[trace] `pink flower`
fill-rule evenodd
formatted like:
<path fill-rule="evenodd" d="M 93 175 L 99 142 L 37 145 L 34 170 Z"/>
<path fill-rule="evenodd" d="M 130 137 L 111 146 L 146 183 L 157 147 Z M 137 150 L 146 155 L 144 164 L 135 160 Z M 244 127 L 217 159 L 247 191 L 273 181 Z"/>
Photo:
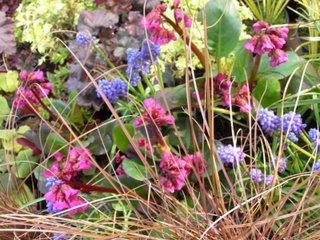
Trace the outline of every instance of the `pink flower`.
<path fill-rule="evenodd" d="M 72 166 L 72 170 L 75 171 L 90 170 L 93 166 L 90 158 L 91 154 L 89 150 L 87 148 L 81 147 L 74 147 L 69 151 L 69 155 L 67 161 L 67 165 L 69 161 Z"/>
<path fill-rule="evenodd" d="M 171 41 L 175 41 L 176 39 L 176 38 L 175 34 L 171 31 L 167 29 L 163 28 L 159 28 L 154 31 L 151 32 L 150 40 L 154 43 L 158 45 L 164 45 L 170 42 Z"/>
<path fill-rule="evenodd" d="M 251 109 L 252 98 L 251 97 L 249 88 L 247 84 L 243 84 L 240 89 L 236 94 L 232 100 L 232 103 L 240 107 L 240 111 L 243 112 L 249 112 Z"/>
<path fill-rule="evenodd" d="M 178 8 L 180 4 L 181 0 L 173 0 L 173 6 L 174 8 Z"/>
<path fill-rule="evenodd" d="M 269 28 L 269 26 L 268 22 L 263 21 L 259 21 L 253 24 L 253 28 L 256 33 L 259 33 L 261 30 Z"/>
<path fill-rule="evenodd" d="M 265 53 L 268 53 L 275 48 L 270 38 L 267 34 L 264 34 L 260 36 L 255 36 L 247 41 L 245 44 L 245 48 L 251 52 L 256 54 L 261 55 Z"/>
<path fill-rule="evenodd" d="M 154 149 L 151 144 L 148 140 L 149 139 L 143 138 L 139 138 L 137 141 L 137 145 L 142 148 L 143 148 L 151 154 L 155 153 L 154 152 Z"/>
<path fill-rule="evenodd" d="M 174 16 L 177 23 L 179 23 L 183 21 L 186 28 L 190 28 L 192 24 L 192 20 L 191 19 L 187 14 L 187 13 L 180 8 L 179 9 L 180 1 L 180 0 L 176 1 L 175 0 L 173 4 L 174 10 Z"/>
<path fill-rule="evenodd" d="M 204 174 L 207 167 L 207 163 L 206 162 L 203 158 L 202 154 L 199 152 L 197 152 L 193 154 L 192 155 L 188 154 L 183 157 L 183 158 L 187 164 L 187 168 L 188 172 L 192 172 L 190 171 L 193 170 L 195 174 L 202 175 Z"/>
<path fill-rule="evenodd" d="M 156 100 L 152 98 L 147 98 L 149 99 L 145 99 L 143 104 L 145 109 L 145 111 L 142 115 L 141 117 L 137 117 L 134 121 L 135 126 L 139 127 L 140 126 L 144 124 L 144 123 L 155 124 L 160 127 L 160 126 L 169 125 L 173 125 L 174 123 L 174 118 L 172 115 L 166 114 L 166 112 L 163 108 Z"/>
<path fill-rule="evenodd" d="M 217 94 L 219 95 L 223 106 L 229 106 L 230 102 L 230 94 L 231 82 L 229 78 L 226 74 L 222 73 L 219 73 L 214 79 L 214 88 Z"/>
<path fill-rule="evenodd" d="M 72 216 L 79 212 L 81 212 L 87 210 L 88 206 L 85 200 L 78 196 L 80 192 L 79 190 L 74 189 L 67 184 L 63 183 L 58 183 L 51 187 L 50 189 L 44 196 L 47 202 L 47 205 L 50 206 L 50 209 L 47 209 L 51 212 L 57 212 L 79 206 L 81 206 L 80 207 L 70 210 L 68 213 L 69 216 Z"/>
<path fill-rule="evenodd" d="M 169 152 L 163 152 L 159 166 L 161 170 L 161 174 L 160 183 L 167 192 L 172 193 L 176 191 L 181 190 L 182 188 L 185 184 L 186 179 L 188 175 L 187 165 L 186 161 L 176 156 Z"/>
<path fill-rule="evenodd" d="M 288 56 L 286 52 L 282 50 L 278 49 L 274 50 L 273 52 L 269 53 L 269 55 L 271 58 L 269 62 L 269 65 L 272 67 L 276 67 L 283 63 L 284 63 L 288 60 Z"/>

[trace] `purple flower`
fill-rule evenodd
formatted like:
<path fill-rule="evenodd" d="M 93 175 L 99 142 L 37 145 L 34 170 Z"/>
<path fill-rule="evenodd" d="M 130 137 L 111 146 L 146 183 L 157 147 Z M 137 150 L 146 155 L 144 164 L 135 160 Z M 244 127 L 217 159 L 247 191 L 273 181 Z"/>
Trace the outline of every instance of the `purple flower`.
<path fill-rule="evenodd" d="M 278 131 L 280 126 L 280 121 L 279 117 L 276 116 L 273 111 L 269 111 L 268 109 L 260 109 L 258 113 L 258 121 L 261 127 L 265 134 L 271 135 Z"/>
<path fill-rule="evenodd" d="M 276 169 L 276 167 L 278 167 L 278 171 L 279 173 L 283 173 L 286 169 L 287 165 L 287 158 L 280 158 L 279 160 L 277 156 L 274 156 L 273 160 L 272 160 L 270 165 L 271 165 L 272 168 Z"/>
<path fill-rule="evenodd" d="M 106 79 L 103 79 L 98 82 L 98 84 L 100 88 L 106 96 L 111 103 L 115 103 L 120 97 L 124 97 L 127 94 L 128 90 L 128 84 L 119 78 L 114 79 L 116 80 L 110 81 Z M 97 91 L 97 97 L 100 98 L 102 97 L 100 95 Z"/>
<path fill-rule="evenodd" d="M 243 161 L 244 161 L 245 156 L 241 148 L 237 147 L 232 146 L 234 145 L 229 144 L 227 145 L 219 145 L 217 148 L 217 152 L 218 156 L 223 163 L 229 165 L 235 165 Z"/>
<path fill-rule="evenodd" d="M 71 235 L 66 233 L 55 233 L 53 236 L 52 240 L 67 240 L 71 238 Z"/>
<path fill-rule="evenodd" d="M 281 119 L 282 127 L 285 134 L 288 134 L 288 139 L 294 142 L 296 142 L 298 141 L 298 137 L 297 136 L 301 134 L 303 129 L 306 127 L 306 124 L 303 124 L 303 121 L 300 114 L 295 114 L 294 112 L 290 112 L 288 113 L 283 115 Z"/>
<path fill-rule="evenodd" d="M 51 189 L 54 185 L 63 183 L 63 181 L 58 179 L 54 177 L 48 177 L 50 178 L 46 178 L 45 187 L 46 185 L 47 190 Z"/>
<path fill-rule="evenodd" d="M 320 161 L 316 161 L 318 162 L 315 162 L 312 168 L 312 172 L 319 172 L 320 170 Z"/>
<path fill-rule="evenodd" d="M 273 175 L 266 175 L 264 181 L 267 186 L 270 186 L 272 184 L 274 177 Z"/>
<path fill-rule="evenodd" d="M 311 141 L 314 147 L 317 148 L 317 153 L 320 154 L 320 147 L 319 149 L 320 141 L 320 134 L 319 130 L 318 130 L 314 128 L 313 128 L 309 130 L 308 134 L 309 138 Z"/>
<path fill-rule="evenodd" d="M 144 40 L 141 45 L 141 49 L 140 51 L 141 57 L 143 61 L 155 63 L 157 59 L 160 54 L 160 46 L 153 43 L 149 41 L 145 40 Z"/>
<path fill-rule="evenodd" d="M 255 183 L 261 183 L 263 181 L 264 177 L 264 175 L 260 169 L 254 168 L 250 170 L 250 174 L 251 180 Z"/>
<path fill-rule="evenodd" d="M 88 31 L 81 31 L 77 33 L 76 38 L 76 43 L 80 45 L 89 45 L 91 42 L 93 38 L 90 32 Z"/>
<path fill-rule="evenodd" d="M 288 56 L 286 52 L 280 49 L 277 49 L 269 53 L 270 58 L 269 65 L 272 67 L 276 67 L 283 63 L 284 63 L 288 60 Z"/>

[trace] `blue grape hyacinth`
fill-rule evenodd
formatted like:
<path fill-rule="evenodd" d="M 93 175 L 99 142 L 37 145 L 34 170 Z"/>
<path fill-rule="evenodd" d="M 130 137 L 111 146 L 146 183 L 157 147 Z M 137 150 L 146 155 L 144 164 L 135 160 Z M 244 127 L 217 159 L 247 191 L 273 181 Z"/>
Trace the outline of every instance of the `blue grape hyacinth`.
<path fill-rule="evenodd" d="M 312 172 L 320 172 L 320 161 L 316 161 L 318 162 L 315 162 L 312 168 Z"/>
<path fill-rule="evenodd" d="M 141 50 L 134 49 L 130 48 L 127 51 L 127 64 L 128 66 L 126 72 L 127 77 L 129 80 L 132 86 L 136 87 L 141 80 L 141 74 L 145 74 L 149 73 L 150 69 L 150 65 L 155 64 L 157 58 L 160 54 L 160 47 L 157 45 L 153 43 L 146 40 L 145 39 L 142 43 Z"/>
<path fill-rule="evenodd" d="M 302 132 L 302 130 L 307 126 L 303 122 L 301 115 L 293 112 L 289 112 L 289 113 L 283 115 L 281 119 L 284 134 L 288 134 L 288 139 L 292 141 L 292 142 L 296 142 L 298 141 L 298 137 Z"/>
<path fill-rule="evenodd" d="M 90 32 L 86 31 L 79 31 L 76 36 L 76 43 L 80 45 L 89 45 L 91 42 L 93 38 Z"/>
<path fill-rule="evenodd" d="M 263 181 L 264 177 L 264 175 L 261 170 L 257 168 L 254 168 L 250 170 L 250 176 L 251 180 L 255 183 L 261 183 Z"/>
<path fill-rule="evenodd" d="M 58 179 L 54 177 L 48 177 L 50 178 L 46 178 L 46 180 L 45 185 L 47 190 L 48 190 L 54 186 L 54 185 L 58 184 L 63 183 L 63 181 Z"/>
<path fill-rule="evenodd" d="M 221 145 L 217 147 L 217 152 L 220 159 L 224 164 L 231 165 L 235 165 L 243 161 L 244 161 L 245 156 L 241 148 L 237 147 L 232 146 L 234 145 L 229 144 L 227 145 Z"/>
<path fill-rule="evenodd" d="M 280 124 L 280 118 L 274 114 L 274 112 L 267 109 L 260 109 L 258 113 L 258 121 L 261 127 L 265 134 L 271 135 L 274 133 L 279 130 Z"/>
<path fill-rule="evenodd" d="M 277 156 L 274 156 L 272 160 L 270 165 L 274 170 L 277 166 L 278 167 L 278 171 L 279 173 L 283 173 L 286 169 L 287 165 L 287 158 L 284 157 L 279 159 L 278 158 Z"/>
<path fill-rule="evenodd" d="M 112 81 L 106 80 L 108 79 L 103 79 L 98 82 L 99 87 L 101 90 L 106 96 L 111 103 L 114 103 L 121 97 L 127 96 L 126 95 L 128 91 L 128 84 L 124 81 L 119 78 L 117 78 Z M 98 92 L 96 93 L 98 98 L 101 98 L 101 96 Z"/>
<path fill-rule="evenodd" d="M 308 136 L 312 143 L 315 148 L 317 148 L 317 154 L 320 154 L 320 146 L 319 148 L 320 142 L 320 134 L 319 130 L 318 130 L 314 128 L 313 128 L 308 131 Z"/>

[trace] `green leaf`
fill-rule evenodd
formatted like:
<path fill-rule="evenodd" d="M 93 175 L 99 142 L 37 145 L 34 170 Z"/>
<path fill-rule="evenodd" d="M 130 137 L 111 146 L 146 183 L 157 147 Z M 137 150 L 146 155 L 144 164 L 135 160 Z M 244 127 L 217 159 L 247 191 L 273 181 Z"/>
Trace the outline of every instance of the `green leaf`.
<path fill-rule="evenodd" d="M 18 88 L 19 84 L 18 76 L 19 78 L 18 72 L 14 71 L 9 71 L 5 73 L 0 73 L 0 90 L 2 90 L 5 92 L 13 92 Z"/>
<path fill-rule="evenodd" d="M 236 48 L 233 52 L 234 53 L 234 57 L 233 70 L 231 75 L 235 77 L 235 81 L 239 83 L 241 83 L 245 81 L 248 77 L 249 73 L 249 71 L 248 71 L 251 55 L 244 47 L 244 42 L 242 41 L 240 42 L 239 42 Z"/>
<path fill-rule="evenodd" d="M 60 149 L 68 144 L 66 140 L 62 137 L 55 133 L 51 132 L 47 137 L 46 140 L 45 145 L 44 147 L 46 152 L 54 152 Z"/>
<path fill-rule="evenodd" d="M 122 162 L 122 166 L 126 174 L 136 180 L 141 181 L 145 180 L 149 178 L 146 170 L 144 166 L 132 160 L 127 159 Z"/>
<path fill-rule="evenodd" d="M 258 79 L 262 77 L 273 77 L 277 79 L 282 79 L 288 76 L 293 73 L 296 68 L 300 66 L 304 63 L 304 60 L 297 55 L 296 53 L 291 51 L 292 52 L 287 52 L 288 56 L 288 60 L 287 62 L 282 64 L 277 67 L 273 68 L 269 66 L 269 58 L 267 55 L 263 55 L 261 61 L 257 76 Z"/>
<path fill-rule="evenodd" d="M 241 30 L 241 20 L 232 1 L 220 0 L 209 0 L 205 6 L 205 10 L 206 18 L 208 41 L 209 51 L 214 54 L 214 56 L 219 58 L 227 56 L 236 46 L 238 42 L 240 36 Z"/>
<path fill-rule="evenodd" d="M 266 77 L 259 80 L 257 85 L 254 89 L 253 94 L 256 99 L 261 103 L 263 107 L 267 107 L 271 105 L 277 101 L 280 100 L 281 94 L 280 96 L 281 87 L 280 83 L 278 79 L 274 77 Z"/>
<path fill-rule="evenodd" d="M 10 109 L 8 104 L 6 98 L 4 98 L 4 97 L 0 95 L 0 110 L 1 108 L 0 115 L 0 127 L 5 119 L 6 119 L 10 112 Z"/>
<path fill-rule="evenodd" d="M 16 170 L 15 175 L 19 178 L 24 178 L 28 177 L 31 172 L 37 165 L 40 159 L 38 156 L 33 156 L 32 151 L 31 149 L 27 149 L 19 152 L 15 160 L 16 162 Z"/>
<path fill-rule="evenodd" d="M 127 137 L 119 125 L 113 128 L 113 138 L 115 145 L 121 150 L 119 151 L 125 152 L 127 151 L 130 144 L 130 143 Z M 130 135 L 132 136 L 135 134 L 135 130 L 133 125 L 129 124 L 125 124 L 125 126 Z"/>

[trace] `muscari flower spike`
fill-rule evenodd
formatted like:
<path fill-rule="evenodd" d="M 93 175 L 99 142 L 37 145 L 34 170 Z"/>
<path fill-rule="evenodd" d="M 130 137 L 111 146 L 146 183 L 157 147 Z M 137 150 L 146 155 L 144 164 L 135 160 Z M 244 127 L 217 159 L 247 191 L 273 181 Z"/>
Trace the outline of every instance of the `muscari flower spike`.
<path fill-rule="evenodd" d="M 279 158 L 275 155 L 271 162 L 270 166 L 274 169 L 277 167 L 278 164 L 278 171 L 279 173 L 283 173 L 286 169 L 287 165 L 287 158 L 285 157 L 281 157 L 283 158 L 277 159 Z"/>
<path fill-rule="evenodd" d="M 301 115 L 293 112 L 289 112 L 289 113 L 283 115 L 281 119 L 281 120 L 283 131 L 286 134 L 288 134 L 288 139 L 292 141 L 293 142 L 298 142 L 298 137 L 302 132 L 302 130 L 307 126 L 303 122 Z"/>
<path fill-rule="evenodd" d="M 112 81 L 106 80 L 108 79 L 103 79 L 98 82 L 99 87 L 106 96 L 111 103 L 115 103 L 120 97 L 125 97 L 128 91 L 128 84 L 124 81 L 119 78 L 117 78 Z M 101 96 L 98 92 L 96 93 L 98 98 L 101 98 Z"/>
<path fill-rule="evenodd" d="M 92 42 L 93 38 L 90 32 L 88 31 L 79 31 L 78 33 L 77 31 L 76 39 L 76 43 L 79 45 L 88 45 Z"/>
<path fill-rule="evenodd" d="M 312 168 L 312 172 L 320 172 L 320 161 L 316 161 L 318 162 L 315 162 Z"/>
<path fill-rule="evenodd" d="M 315 148 L 317 148 L 317 154 L 320 154 L 320 146 L 319 148 L 320 142 L 320 134 L 319 130 L 318 130 L 314 128 L 313 128 L 308 131 L 308 136 L 312 143 Z"/>
<path fill-rule="evenodd" d="M 275 132 L 279 130 L 280 124 L 280 118 L 274 114 L 274 112 L 267 109 L 260 109 L 258 113 L 258 121 L 261 127 L 265 134 L 270 135 L 274 134 Z"/>
<path fill-rule="evenodd" d="M 234 166 L 235 165 L 243 161 L 244 161 L 245 156 L 241 148 L 237 147 L 232 146 L 234 145 L 229 144 L 227 145 L 219 145 L 217 148 L 217 153 L 221 161 L 225 164 Z"/>

